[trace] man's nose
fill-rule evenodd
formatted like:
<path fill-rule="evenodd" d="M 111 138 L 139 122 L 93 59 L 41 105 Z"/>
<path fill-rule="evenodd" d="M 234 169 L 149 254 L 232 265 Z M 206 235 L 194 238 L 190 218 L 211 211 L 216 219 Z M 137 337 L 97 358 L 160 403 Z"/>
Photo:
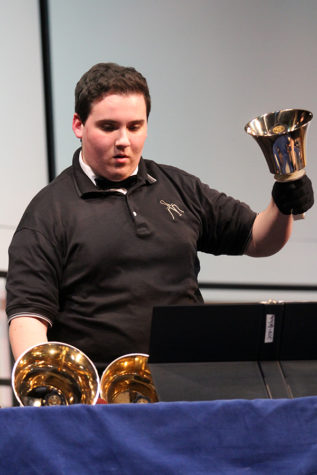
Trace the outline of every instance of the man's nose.
<path fill-rule="evenodd" d="M 130 143 L 128 132 L 126 128 L 120 128 L 118 131 L 118 133 L 115 144 L 117 146 L 128 146 Z"/>

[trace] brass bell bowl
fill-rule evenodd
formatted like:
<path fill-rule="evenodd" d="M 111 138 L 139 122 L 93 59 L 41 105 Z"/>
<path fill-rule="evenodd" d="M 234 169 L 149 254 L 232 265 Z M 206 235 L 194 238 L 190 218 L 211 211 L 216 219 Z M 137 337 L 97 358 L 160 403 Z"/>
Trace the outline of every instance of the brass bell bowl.
<path fill-rule="evenodd" d="M 100 383 L 100 395 L 103 400 L 108 403 L 149 403 L 158 402 L 158 398 L 148 363 L 148 354 L 143 354 L 134 353 L 128 354 L 118 358 L 108 365 L 102 375 Z"/>
<path fill-rule="evenodd" d="M 57 342 L 46 342 L 27 349 L 16 361 L 12 371 L 12 385 L 15 396 L 21 406 L 42 406 L 82 404 L 95 404 L 98 398 L 100 383 L 99 377 L 96 369 L 94 365 L 86 355 L 78 349 L 68 344 Z"/>
<path fill-rule="evenodd" d="M 245 127 L 245 131 L 254 138 L 262 150 L 268 165 L 270 172 L 275 174 L 277 179 L 289 176 L 293 179 L 300 177 L 301 173 L 304 169 L 306 165 L 306 132 L 309 124 L 314 115 L 309 111 L 301 109 L 285 109 L 259 116 L 247 123 Z"/>

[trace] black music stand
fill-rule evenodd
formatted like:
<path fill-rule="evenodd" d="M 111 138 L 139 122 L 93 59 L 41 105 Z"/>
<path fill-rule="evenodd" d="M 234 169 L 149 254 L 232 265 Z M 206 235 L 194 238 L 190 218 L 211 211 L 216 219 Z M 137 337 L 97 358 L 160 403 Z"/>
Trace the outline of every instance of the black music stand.
<path fill-rule="evenodd" d="M 291 397 L 300 397 L 317 395 L 317 302 L 286 302 L 284 305 L 284 322 L 281 334 L 281 339 L 279 356 L 281 369 Z"/>
<path fill-rule="evenodd" d="M 269 383 L 273 385 L 280 397 L 287 397 L 286 389 L 278 390 L 276 379 L 279 375 L 274 367 L 269 367 L 266 380 L 259 361 L 263 359 L 270 361 L 277 359 L 283 315 L 283 305 L 278 304 L 248 303 L 219 304 L 154 307 L 153 312 L 149 362 L 153 378 L 161 401 L 232 399 L 242 398 L 249 399 L 271 397 Z"/>

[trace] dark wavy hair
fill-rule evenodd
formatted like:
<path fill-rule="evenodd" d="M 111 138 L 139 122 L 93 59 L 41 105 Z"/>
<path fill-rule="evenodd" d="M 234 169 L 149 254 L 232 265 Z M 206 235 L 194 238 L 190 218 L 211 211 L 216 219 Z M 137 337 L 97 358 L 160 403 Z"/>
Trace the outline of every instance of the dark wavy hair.
<path fill-rule="evenodd" d="M 149 116 L 151 108 L 151 100 L 149 90 L 146 79 L 134 68 L 121 66 L 115 63 L 98 63 L 88 70 L 81 78 L 78 82 L 75 89 L 75 111 L 79 116 L 82 122 L 85 123 L 90 113 L 92 105 L 94 102 L 109 94 L 122 94 L 139 93 L 143 95 L 145 100 L 146 105 L 147 117 Z"/>

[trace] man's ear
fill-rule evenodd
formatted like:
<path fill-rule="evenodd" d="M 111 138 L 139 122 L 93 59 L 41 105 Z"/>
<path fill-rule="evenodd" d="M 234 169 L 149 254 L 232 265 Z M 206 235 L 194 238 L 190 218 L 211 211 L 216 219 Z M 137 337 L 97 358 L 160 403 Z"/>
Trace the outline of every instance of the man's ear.
<path fill-rule="evenodd" d="M 78 114 L 76 112 L 73 117 L 72 126 L 73 131 L 76 137 L 80 139 L 82 138 L 83 133 L 83 129 L 84 125 L 81 120 Z"/>

